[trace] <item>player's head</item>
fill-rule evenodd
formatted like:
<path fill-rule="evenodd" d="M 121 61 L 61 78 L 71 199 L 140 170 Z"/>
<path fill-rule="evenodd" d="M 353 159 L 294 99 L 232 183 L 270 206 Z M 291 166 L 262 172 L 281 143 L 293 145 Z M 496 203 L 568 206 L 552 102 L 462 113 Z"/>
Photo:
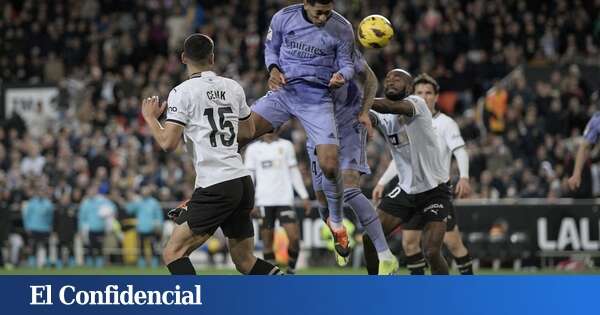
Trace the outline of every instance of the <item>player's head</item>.
<path fill-rule="evenodd" d="M 386 97 L 391 100 L 399 100 L 403 99 L 412 93 L 412 77 L 410 73 L 402 69 L 394 69 L 387 73 L 384 82 L 384 93 Z"/>
<path fill-rule="evenodd" d="M 423 98 L 432 112 L 434 111 L 436 103 L 437 103 L 439 94 L 439 85 L 434 78 L 425 73 L 424 73 L 419 75 L 415 78 L 413 83 L 414 89 L 414 94 L 419 96 Z"/>
<path fill-rule="evenodd" d="M 214 43 L 212 39 L 208 36 L 203 34 L 198 33 L 194 33 L 187 37 L 184 42 L 184 47 L 183 52 L 181 56 L 182 62 L 187 65 L 202 66 L 208 66 L 214 64 Z"/>
<path fill-rule="evenodd" d="M 324 26 L 331 15 L 333 11 L 334 5 L 334 0 L 304 0 L 304 9 L 308 18 L 311 22 L 317 26 Z"/>

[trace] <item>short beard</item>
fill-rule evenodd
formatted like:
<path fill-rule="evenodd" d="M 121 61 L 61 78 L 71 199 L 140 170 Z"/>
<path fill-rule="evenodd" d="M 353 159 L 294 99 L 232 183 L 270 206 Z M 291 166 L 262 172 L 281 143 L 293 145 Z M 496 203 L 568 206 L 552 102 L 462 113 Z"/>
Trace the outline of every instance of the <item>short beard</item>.
<path fill-rule="evenodd" d="M 403 91 L 399 93 L 385 93 L 385 97 L 393 101 L 398 101 L 403 99 L 406 98 L 406 91 Z"/>

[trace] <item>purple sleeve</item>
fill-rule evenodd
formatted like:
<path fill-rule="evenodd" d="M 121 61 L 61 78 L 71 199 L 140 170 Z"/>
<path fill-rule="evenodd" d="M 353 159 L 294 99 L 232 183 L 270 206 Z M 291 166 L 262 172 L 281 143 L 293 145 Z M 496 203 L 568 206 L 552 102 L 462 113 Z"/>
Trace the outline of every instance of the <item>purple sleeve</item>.
<path fill-rule="evenodd" d="M 279 62 L 279 58 L 280 48 L 282 43 L 280 14 L 276 13 L 273 17 L 266 37 L 265 46 L 265 62 L 266 66 L 270 71 L 272 67 L 276 67 L 281 69 Z"/>
<path fill-rule="evenodd" d="M 338 64 L 340 68 L 339 72 L 340 72 L 346 81 L 351 80 L 354 76 L 355 71 L 354 68 L 353 56 L 354 52 L 354 36 L 353 31 L 351 26 L 348 22 L 341 30 L 338 44 L 336 52 L 338 60 Z"/>
<path fill-rule="evenodd" d="M 598 137 L 600 133 L 600 115 L 594 115 L 590 121 L 588 123 L 584 131 L 584 139 L 588 142 L 594 144 L 598 141 Z"/>

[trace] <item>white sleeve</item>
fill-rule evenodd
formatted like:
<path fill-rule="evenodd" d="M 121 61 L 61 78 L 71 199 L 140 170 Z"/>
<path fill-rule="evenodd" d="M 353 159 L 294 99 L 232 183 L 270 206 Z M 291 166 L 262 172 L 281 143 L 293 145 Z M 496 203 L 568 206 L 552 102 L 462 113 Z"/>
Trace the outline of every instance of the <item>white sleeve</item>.
<path fill-rule="evenodd" d="M 399 176 L 396 167 L 394 160 L 391 160 L 386 170 L 381 177 L 376 185 L 380 185 L 384 186 L 388 184 L 395 176 Z"/>
<path fill-rule="evenodd" d="M 423 98 L 419 96 L 415 95 L 411 95 L 403 99 L 413 104 L 414 112 L 413 118 L 415 116 L 417 116 L 429 113 L 429 117 L 431 114 L 427 105 Z"/>
<path fill-rule="evenodd" d="M 246 150 L 244 157 L 244 164 L 246 168 L 252 171 L 256 171 L 256 161 L 254 151 L 254 144 L 250 144 Z"/>
<path fill-rule="evenodd" d="M 442 131 L 442 135 L 444 139 L 446 144 L 451 151 L 453 151 L 465 145 L 465 143 L 461 136 L 460 131 L 457 124 L 453 120 L 449 120 L 446 128 Z"/>
<path fill-rule="evenodd" d="M 286 146 L 285 155 L 286 161 L 288 165 L 290 168 L 293 167 L 297 166 L 298 163 L 297 162 L 295 151 L 293 144 L 290 142 L 286 141 Z"/>
<path fill-rule="evenodd" d="M 247 104 L 245 93 L 242 87 L 236 81 L 236 91 L 238 95 L 239 99 L 239 120 L 245 120 L 249 118 L 251 113 L 251 109 L 250 108 Z"/>
<path fill-rule="evenodd" d="M 457 161 L 458 167 L 459 168 L 460 178 L 469 178 L 469 157 L 467 152 L 464 146 L 462 146 L 452 152 Z"/>
<path fill-rule="evenodd" d="M 302 179 L 302 176 L 297 165 L 296 165 L 292 167 L 291 166 L 290 171 L 291 179 L 293 187 L 296 192 L 300 197 L 302 199 L 308 199 L 308 193 Z"/>
<path fill-rule="evenodd" d="M 167 103 L 167 107 L 166 122 L 175 123 L 185 127 L 189 123 L 190 117 L 188 106 L 184 99 L 183 95 L 183 91 L 173 88 L 168 97 Z"/>

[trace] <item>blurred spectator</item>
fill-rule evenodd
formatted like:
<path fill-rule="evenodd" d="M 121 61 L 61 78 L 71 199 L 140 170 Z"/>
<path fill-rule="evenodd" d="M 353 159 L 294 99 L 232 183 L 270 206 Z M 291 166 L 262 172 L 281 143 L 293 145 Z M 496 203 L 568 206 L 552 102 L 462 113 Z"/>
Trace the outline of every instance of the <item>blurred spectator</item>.
<path fill-rule="evenodd" d="M 159 254 L 156 249 L 159 241 L 162 229 L 162 224 L 164 220 L 163 211 L 158 200 L 152 196 L 153 188 L 150 184 L 141 188 L 141 197 L 130 201 L 126 206 L 127 212 L 136 216 L 136 229 L 138 233 L 139 244 L 138 259 L 138 266 L 142 268 L 148 265 L 153 267 L 157 267 L 159 263 Z M 146 246 L 150 246 L 152 259 L 148 263 L 148 257 L 145 250 Z"/>
<path fill-rule="evenodd" d="M 79 208 L 78 229 L 84 242 L 86 251 L 86 265 L 101 268 L 104 264 L 104 255 L 103 251 L 104 239 L 108 231 L 111 231 L 113 227 L 113 222 L 116 212 L 116 205 L 110 200 L 99 192 L 99 185 L 95 183 L 88 189 L 86 197 L 83 199 Z"/>
<path fill-rule="evenodd" d="M 36 266 L 39 268 L 45 264 L 49 265 L 49 245 L 50 233 L 52 232 L 54 213 L 54 206 L 49 198 L 48 193 L 49 189 L 41 184 L 34 184 L 32 181 L 31 185 L 30 198 L 24 203 L 22 212 L 23 218 L 23 225 L 28 237 L 29 245 L 31 252 L 28 262 L 31 267 Z M 38 252 L 43 250 L 43 255 Z M 42 256 L 42 259 L 37 259 Z"/>
<path fill-rule="evenodd" d="M 57 235 L 58 241 L 58 247 L 56 267 L 59 268 L 65 265 L 71 267 L 75 265 L 75 261 L 74 242 L 77 230 L 77 205 L 81 202 L 82 196 L 82 192 L 80 189 L 76 189 L 71 192 L 65 192 L 60 195 L 55 214 L 55 225 L 54 230 Z"/>

